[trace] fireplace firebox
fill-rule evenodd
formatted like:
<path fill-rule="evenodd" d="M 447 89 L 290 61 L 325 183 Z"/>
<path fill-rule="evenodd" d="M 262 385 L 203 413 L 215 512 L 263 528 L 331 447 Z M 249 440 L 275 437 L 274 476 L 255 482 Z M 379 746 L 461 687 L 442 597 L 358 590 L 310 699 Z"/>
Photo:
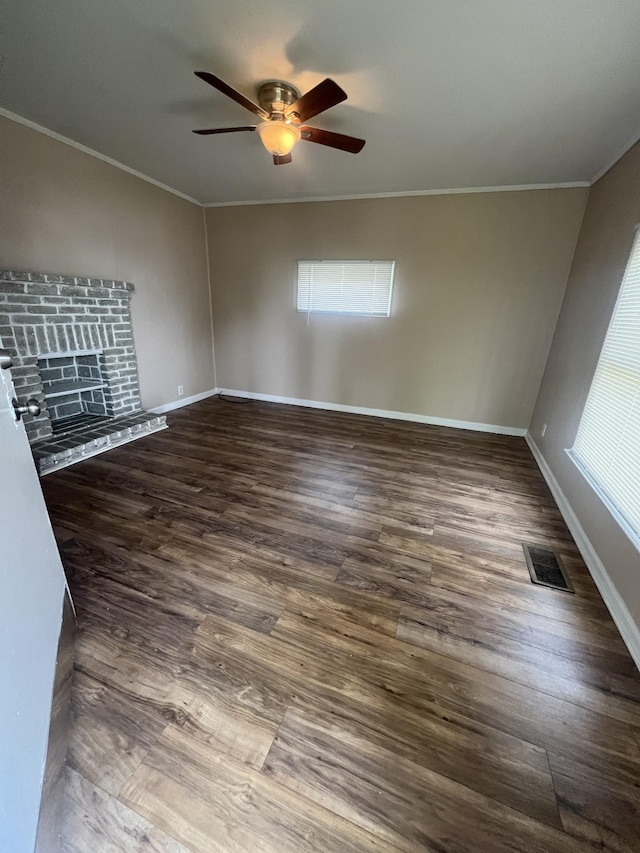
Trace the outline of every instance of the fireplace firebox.
<path fill-rule="evenodd" d="M 0 274 L 0 345 L 9 350 L 13 359 L 12 376 L 17 398 L 37 398 L 41 411 L 38 416 L 25 416 L 24 422 L 38 468 L 42 474 L 166 427 L 166 417 L 143 411 L 141 407 L 130 307 L 134 284 L 120 281 L 2 270 Z"/>

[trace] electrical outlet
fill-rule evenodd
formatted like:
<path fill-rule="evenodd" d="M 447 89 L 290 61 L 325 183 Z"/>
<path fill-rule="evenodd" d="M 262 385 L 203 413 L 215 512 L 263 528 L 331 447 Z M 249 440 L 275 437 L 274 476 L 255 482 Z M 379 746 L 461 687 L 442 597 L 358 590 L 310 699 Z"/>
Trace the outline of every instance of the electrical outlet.
<path fill-rule="evenodd" d="M 183 385 L 179 385 L 177 390 L 179 398 L 180 397 L 184 394 Z"/>
<path fill-rule="evenodd" d="M 541 437 L 544 437 L 547 429 L 547 423 L 543 424 L 541 431 Z"/>

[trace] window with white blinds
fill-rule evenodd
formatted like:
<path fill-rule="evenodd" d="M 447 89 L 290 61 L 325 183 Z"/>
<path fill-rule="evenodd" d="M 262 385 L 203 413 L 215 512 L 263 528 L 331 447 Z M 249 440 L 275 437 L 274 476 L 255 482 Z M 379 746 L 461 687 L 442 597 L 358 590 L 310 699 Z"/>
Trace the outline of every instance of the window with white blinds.
<path fill-rule="evenodd" d="M 640 229 L 636 237 L 584 410 L 571 454 L 591 478 L 640 544 Z"/>
<path fill-rule="evenodd" d="M 297 311 L 307 313 L 313 312 L 388 317 L 390 312 L 395 262 L 391 261 L 298 261 L 297 302 Z"/>

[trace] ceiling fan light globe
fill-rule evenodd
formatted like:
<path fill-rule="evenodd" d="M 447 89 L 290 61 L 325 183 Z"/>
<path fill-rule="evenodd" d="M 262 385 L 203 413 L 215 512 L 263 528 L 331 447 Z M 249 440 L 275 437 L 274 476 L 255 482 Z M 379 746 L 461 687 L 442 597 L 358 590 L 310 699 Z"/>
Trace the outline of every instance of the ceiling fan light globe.
<path fill-rule="evenodd" d="M 258 125 L 256 129 L 259 136 L 264 146 L 269 153 L 276 156 L 283 156 L 289 153 L 301 137 L 300 130 L 293 125 L 285 123 L 281 121 L 265 121 Z"/>

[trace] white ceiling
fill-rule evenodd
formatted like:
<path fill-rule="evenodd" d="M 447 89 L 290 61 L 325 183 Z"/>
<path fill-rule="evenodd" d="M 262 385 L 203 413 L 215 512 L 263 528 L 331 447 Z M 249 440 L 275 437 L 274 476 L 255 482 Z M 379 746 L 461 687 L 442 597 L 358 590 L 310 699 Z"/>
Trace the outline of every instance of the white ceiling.
<path fill-rule="evenodd" d="M 588 182 L 622 152 L 640 132 L 640 0 L 241 0 L 3 0 L 0 35 L 0 106 L 92 149 L 203 203 L 366 195 L 443 189 Z M 294 163 L 276 168 L 254 133 L 198 138 L 192 128 L 254 123 L 252 115 L 195 77 L 193 70 L 209 70 L 254 99 L 256 83 L 275 77 L 287 80 L 304 92 L 329 75 L 347 91 L 349 100 L 308 122 L 313 125 L 366 138 L 364 151 L 354 155 L 303 142 L 294 149 Z"/>

